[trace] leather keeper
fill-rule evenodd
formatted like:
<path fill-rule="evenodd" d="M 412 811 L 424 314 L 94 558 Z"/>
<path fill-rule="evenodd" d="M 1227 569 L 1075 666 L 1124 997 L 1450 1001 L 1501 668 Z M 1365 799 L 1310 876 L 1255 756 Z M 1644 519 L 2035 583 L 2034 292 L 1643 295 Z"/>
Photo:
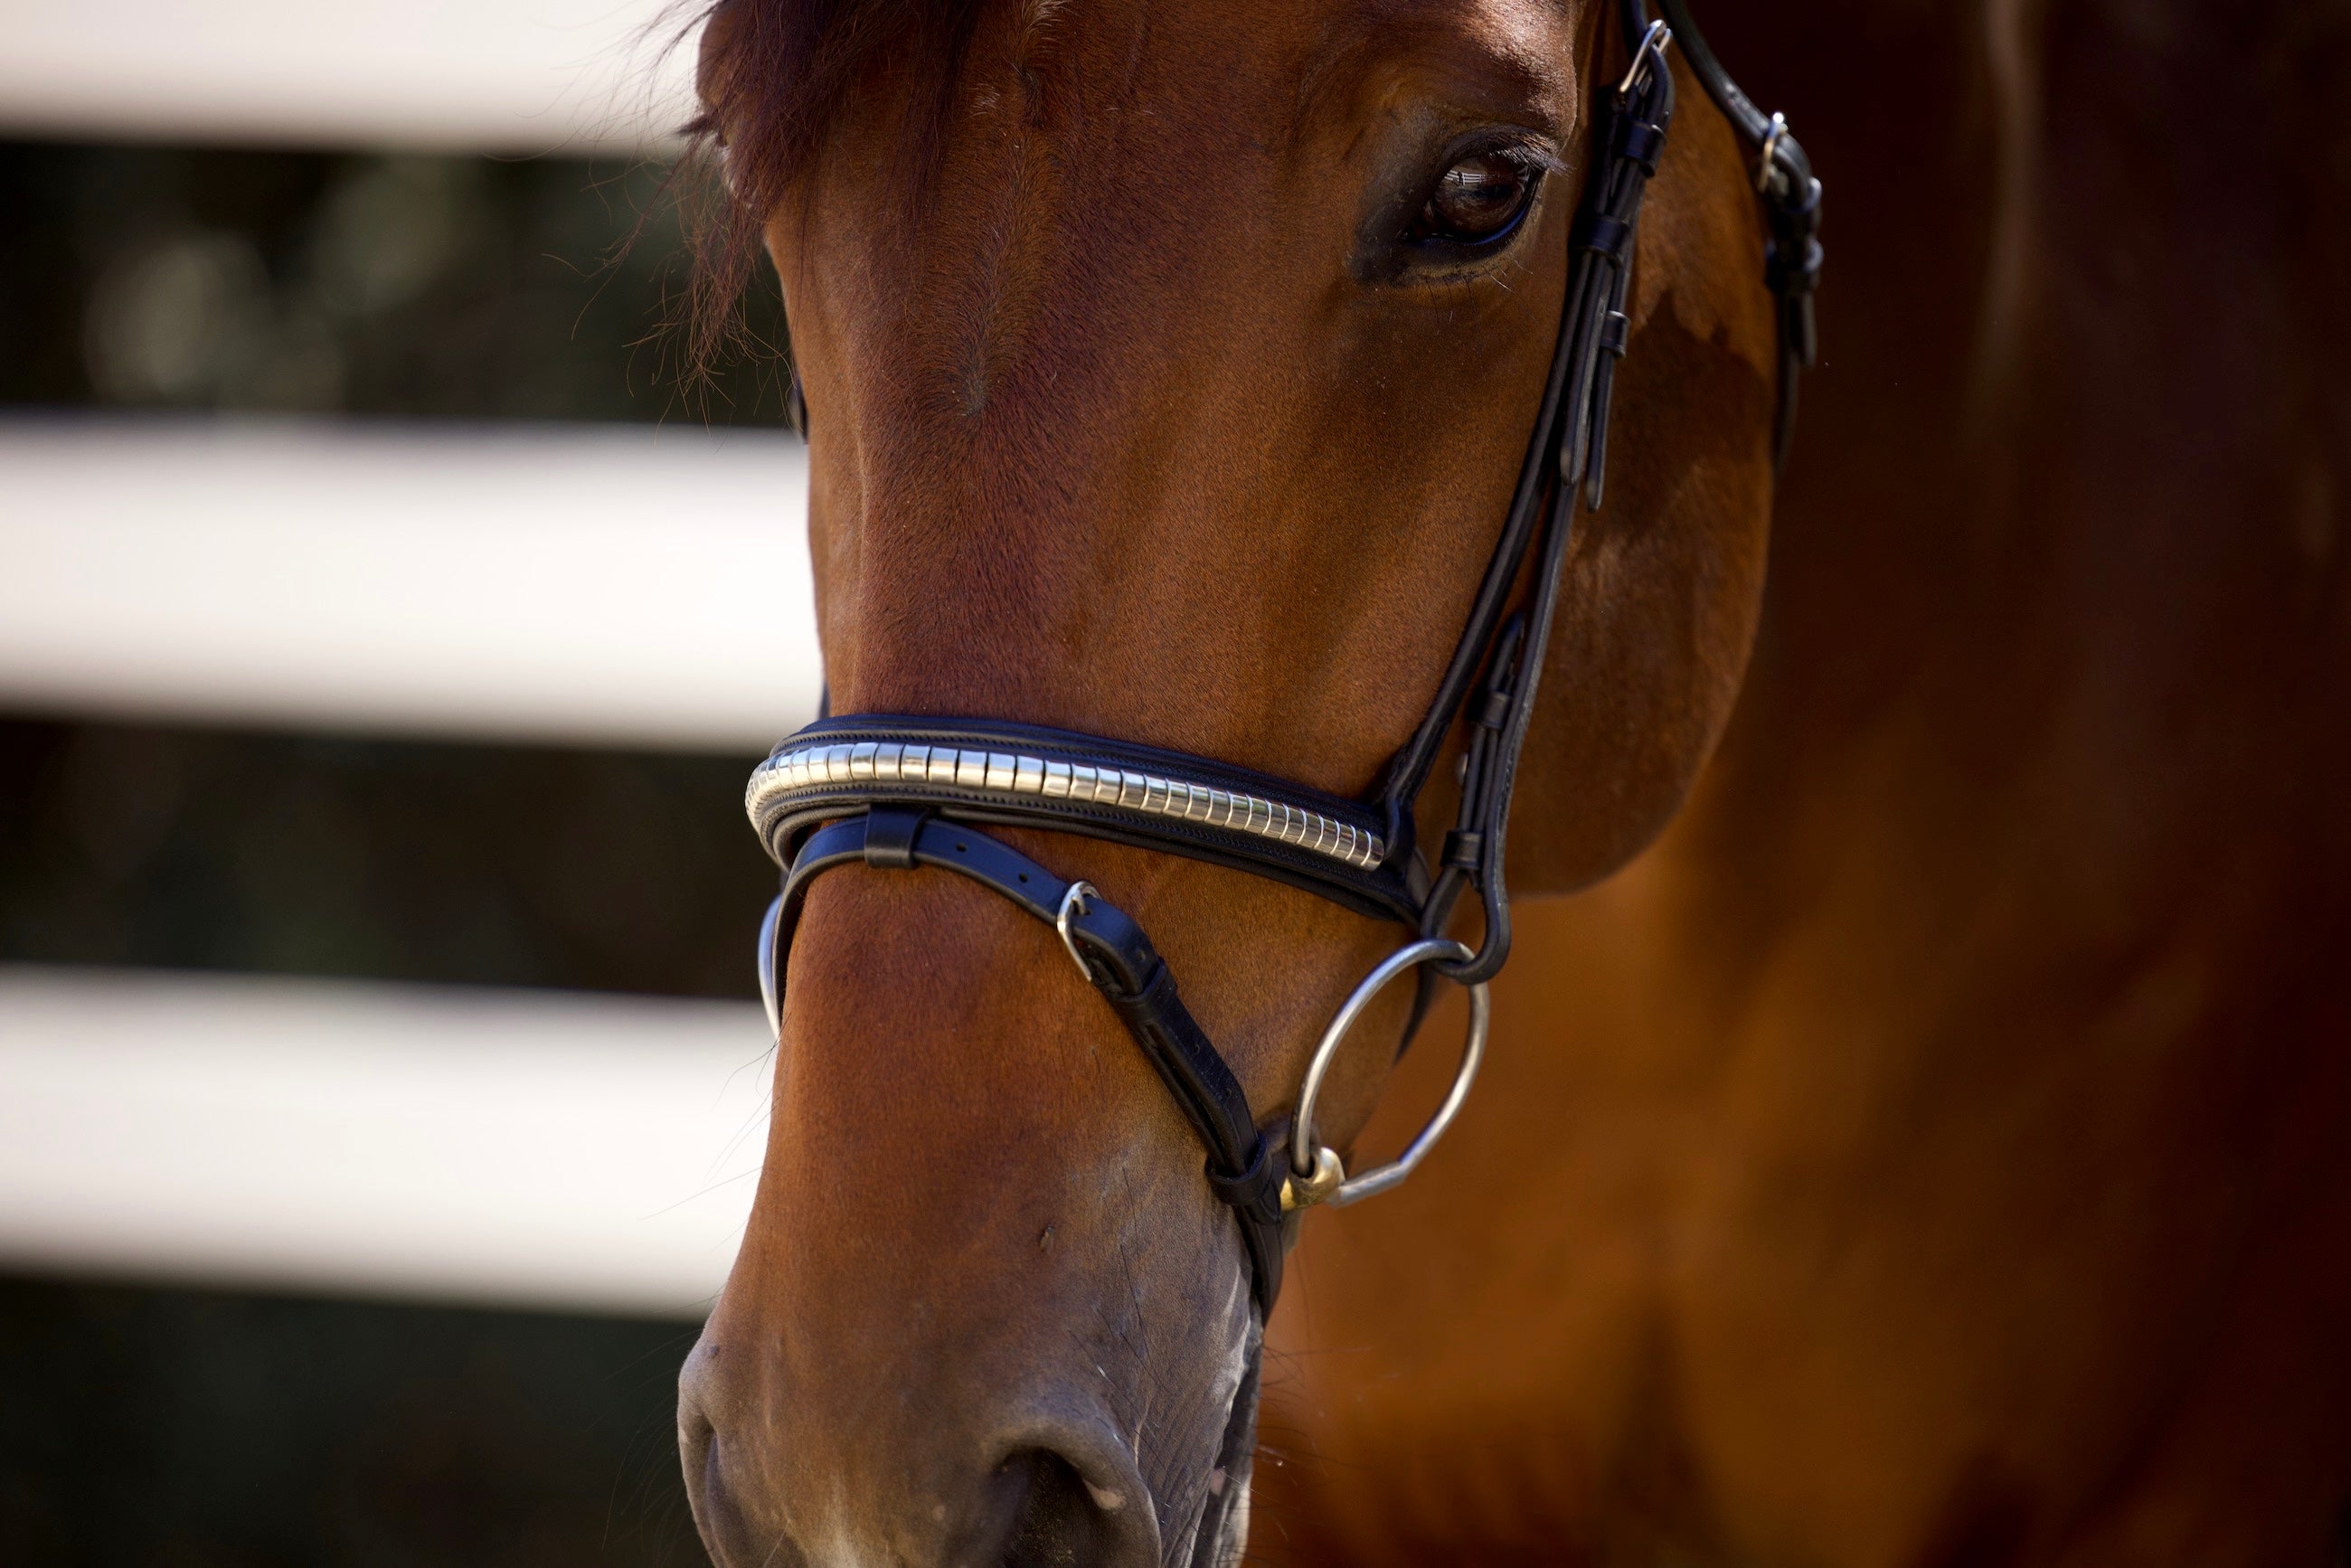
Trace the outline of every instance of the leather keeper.
<path fill-rule="evenodd" d="M 910 870 L 915 868 L 914 841 L 926 813 L 878 807 L 868 811 L 863 852 L 865 864 L 880 869 Z"/>

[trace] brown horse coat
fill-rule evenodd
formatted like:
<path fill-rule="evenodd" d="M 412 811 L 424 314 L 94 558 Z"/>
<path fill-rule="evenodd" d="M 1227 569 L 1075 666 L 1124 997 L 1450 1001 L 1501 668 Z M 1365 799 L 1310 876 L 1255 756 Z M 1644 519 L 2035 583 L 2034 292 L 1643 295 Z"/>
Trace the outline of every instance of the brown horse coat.
<path fill-rule="evenodd" d="M 2321 5 L 1830 5 L 1708 16 L 1718 48 L 1767 102 L 1789 105 L 1833 188 L 1826 369 L 1811 386 L 1750 685 L 1689 810 L 1618 876 L 1577 898 L 1522 904 L 1486 1082 L 1451 1141 L 1400 1195 L 1311 1221 L 1270 1332 L 1252 1553 L 1273 1561 L 1795 1563 L 2321 1562 L 2351 1486 L 2351 1061 L 2335 946 L 2346 929 L 2346 24 Z M 739 181 L 769 214 L 811 402 L 818 570 L 837 706 L 1028 718 L 1229 758 L 1356 791 L 1416 716 L 1486 556 L 1554 320 L 1598 12 L 1532 5 L 964 5 L 875 49 L 799 57 L 809 34 L 761 30 L 850 8 L 738 13 L 727 58 L 802 84 L 799 97 L 731 122 Z M 1207 1521 L 1242 1478 L 1212 1468 L 1251 1335 L 1228 1222 L 1204 1197 L 1196 1148 L 1048 933 L 938 874 L 837 877 L 813 901 L 793 956 L 773 1137 L 758 1207 L 726 1296 L 688 1372 L 685 1447 L 705 1534 L 723 1563 L 1215 1561 Z M 1729 138 L 1694 89 L 1646 221 L 1610 506 L 1581 539 L 1514 838 L 1515 888 L 1565 894 L 1646 844 L 1679 801 L 1729 714 L 1753 628 L 1763 537 L 1770 321 Z M 1032 833 L 1022 847 L 1087 876 L 1151 928 L 1264 1115 L 1290 1094 L 1304 1040 L 1392 938 L 1313 900 L 1213 869 Z M 1379 193 L 1457 126 L 1501 119 L 1552 139 L 1562 163 L 1510 268 L 1390 287 L 1364 261 Z M 1449 1017 L 1384 1085 L 1363 1051 L 1335 1117 L 1385 1151 L 1408 1131 L 1446 1065 Z"/>
<path fill-rule="evenodd" d="M 1715 44 L 1766 102 L 1788 105 L 1831 187 L 1825 350 L 1777 514 L 1765 619 L 1735 721 L 1688 809 L 1652 852 L 1599 891 L 1525 915 L 1488 1079 L 1449 1147 L 1397 1198 L 1309 1228 L 1270 1383 L 1257 1542 L 1270 1560 L 1923 1564 L 2341 1562 L 2351 1488 L 2351 1053 L 2342 947 L 2351 929 L 2351 670 L 2344 539 L 2351 453 L 2351 22 L 2338 7 L 2177 4 L 2106 7 L 1817 5 L 1708 17 Z M 1430 1088 L 1397 1083 L 1366 1142 L 1399 1137 Z"/>

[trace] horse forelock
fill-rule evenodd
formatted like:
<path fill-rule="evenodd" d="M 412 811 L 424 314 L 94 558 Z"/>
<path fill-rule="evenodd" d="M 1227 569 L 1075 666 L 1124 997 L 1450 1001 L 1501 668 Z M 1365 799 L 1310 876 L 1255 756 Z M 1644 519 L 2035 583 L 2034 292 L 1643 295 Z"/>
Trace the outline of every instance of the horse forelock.
<path fill-rule="evenodd" d="M 1078 0 L 717 0 L 697 10 L 700 30 L 697 83 L 701 110 L 685 126 L 689 166 L 717 167 L 724 174 L 716 220 L 696 225 L 688 360 L 699 367 L 725 340 L 737 300 L 760 264 L 764 225 L 782 210 L 862 81 L 885 68 L 915 109 L 903 146 L 904 176 L 889 193 L 912 217 L 941 172 L 959 110 L 1000 112 L 1005 96 L 991 83 L 978 83 L 965 103 L 964 87 L 985 13 L 1004 8 L 1003 49 L 985 63 L 1008 66 L 1021 98 L 1017 111 L 1032 125 L 1047 117 L 1054 66 L 1065 62 Z M 1577 117 L 1578 71 L 1546 50 L 1555 10 L 1585 12 L 1580 33 L 1604 8 L 1593 0 L 1494 0 L 1465 9 L 1444 0 L 1369 0 L 1337 18 L 1300 73 L 1296 119 L 1308 118 L 1318 92 L 1354 57 L 1460 32 L 1464 9 L 1476 11 L 1488 63 L 1520 72 L 1569 135 Z M 1112 95 L 1132 91 L 1157 24 L 1148 8 L 1137 8 L 1116 47 L 1124 67 L 1104 77 Z"/>

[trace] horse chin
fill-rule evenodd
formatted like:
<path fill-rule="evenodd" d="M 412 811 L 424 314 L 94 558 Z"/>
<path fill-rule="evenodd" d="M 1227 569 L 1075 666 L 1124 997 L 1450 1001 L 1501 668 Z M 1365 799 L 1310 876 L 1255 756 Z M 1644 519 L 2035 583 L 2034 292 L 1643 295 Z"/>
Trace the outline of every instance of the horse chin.
<path fill-rule="evenodd" d="M 1205 1487 L 1206 1499 L 1194 1536 L 1188 1568 L 1237 1568 L 1243 1559 L 1249 1533 L 1250 1489 L 1256 1445 L 1263 1330 L 1254 1312 L 1241 1353 L 1242 1364 L 1228 1425 Z"/>

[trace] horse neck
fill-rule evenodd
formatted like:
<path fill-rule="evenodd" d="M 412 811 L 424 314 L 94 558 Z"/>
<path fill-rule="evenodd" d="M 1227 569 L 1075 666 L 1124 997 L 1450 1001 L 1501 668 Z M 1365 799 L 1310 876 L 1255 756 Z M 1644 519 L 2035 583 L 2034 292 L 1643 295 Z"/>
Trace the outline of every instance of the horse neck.
<path fill-rule="evenodd" d="M 1834 292 L 1824 296 L 1826 353 L 1778 514 L 1769 601 L 1747 693 L 1693 824 L 1861 810 L 1920 854 L 1915 893 L 1968 904 L 2035 888 L 2043 941 L 2071 922 L 2083 940 L 2143 941 L 2189 904 L 2227 894 L 2280 916 L 2324 893 L 2350 847 L 2332 801 L 2346 759 L 2339 722 L 2350 682 L 2340 529 L 2351 439 L 2343 421 L 2351 318 L 2330 279 L 2351 274 L 2351 228 L 2325 192 L 2327 156 L 2248 160 L 2210 125 L 2234 123 L 2271 146 L 2344 141 L 2315 91 L 2278 98 L 2278 38 L 2210 5 L 2183 8 L 2159 47 L 2078 11 L 2040 24 L 1945 16 L 1907 24 L 1959 30 L 1897 57 L 1954 63 L 1943 80 L 1822 60 L 1823 80 L 1789 87 L 1836 201 Z M 1855 51 L 1886 58 L 1888 21 L 1854 16 Z M 1933 170 L 1971 171 L 1959 200 Z"/>

